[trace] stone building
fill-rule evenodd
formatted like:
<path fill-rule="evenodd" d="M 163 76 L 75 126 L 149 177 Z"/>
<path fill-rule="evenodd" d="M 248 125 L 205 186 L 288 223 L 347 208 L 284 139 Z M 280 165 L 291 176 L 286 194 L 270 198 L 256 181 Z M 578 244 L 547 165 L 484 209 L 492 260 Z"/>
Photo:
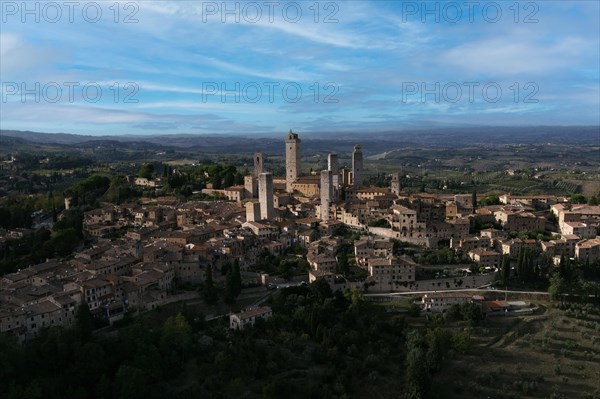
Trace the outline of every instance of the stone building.
<path fill-rule="evenodd" d="M 322 170 L 321 173 L 321 183 L 320 192 L 321 204 L 320 208 L 321 214 L 321 219 L 325 221 L 330 220 L 330 203 L 331 205 L 333 195 L 332 194 L 333 189 L 332 172 L 329 170 Z"/>
<path fill-rule="evenodd" d="M 286 150 L 286 191 L 293 192 L 292 184 L 296 181 L 300 173 L 300 145 L 301 141 L 297 135 L 290 130 L 287 139 L 285 140 Z"/>
<path fill-rule="evenodd" d="M 352 183 L 354 186 L 358 186 L 362 185 L 363 179 L 363 156 L 361 147 L 358 143 L 354 148 L 352 156 Z"/>
<path fill-rule="evenodd" d="M 254 162 L 254 177 L 258 178 L 260 174 L 265 172 L 264 167 L 264 157 L 262 152 L 258 152 L 256 153 L 255 153 L 253 158 Z"/>
<path fill-rule="evenodd" d="M 260 207 L 260 211 L 261 219 L 274 219 L 275 215 L 275 211 L 273 199 L 273 177 L 271 173 L 260 173 L 258 180 L 258 186 Z"/>

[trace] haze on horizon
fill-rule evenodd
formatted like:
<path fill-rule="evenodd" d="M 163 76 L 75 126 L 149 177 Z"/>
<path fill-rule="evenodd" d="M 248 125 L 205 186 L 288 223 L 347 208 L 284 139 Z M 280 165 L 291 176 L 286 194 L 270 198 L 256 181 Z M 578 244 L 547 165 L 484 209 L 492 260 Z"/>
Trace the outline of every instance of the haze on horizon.
<path fill-rule="evenodd" d="M 600 3 L 594 1 L 476 2 L 474 9 L 465 2 L 363 2 L 359 1 L 287 2 L 181 2 L 154 1 L 78 2 L 74 9 L 67 9 L 62 2 L 29 2 L 27 11 L 22 2 L 2 1 L 0 37 L 1 129 L 101 135 L 194 134 L 241 134 L 287 132 L 290 128 L 304 132 L 357 132 L 439 127 L 486 126 L 563 126 L 600 125 Z"/>

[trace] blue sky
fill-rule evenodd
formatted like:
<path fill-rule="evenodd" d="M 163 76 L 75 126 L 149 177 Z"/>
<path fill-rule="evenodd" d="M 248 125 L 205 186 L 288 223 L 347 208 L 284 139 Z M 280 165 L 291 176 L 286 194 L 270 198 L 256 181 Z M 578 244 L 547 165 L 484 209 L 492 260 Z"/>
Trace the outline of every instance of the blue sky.
<path fill-rule="evenodd" d="M 1 129 L 10 129 L 89 134 L 228 134 L 266 134 L 296 130 L 303 132 L 372 132 L 430 127 L 552 125 L 600 125 L 600 1 L 476 2 L 471 7 L 465 2 L 305 1 L 292 2 L 110 1 L 79 1 L 70 8 L 62 2 L 29 2 L 25 11 L 22 1 L 0 1 Z"/>

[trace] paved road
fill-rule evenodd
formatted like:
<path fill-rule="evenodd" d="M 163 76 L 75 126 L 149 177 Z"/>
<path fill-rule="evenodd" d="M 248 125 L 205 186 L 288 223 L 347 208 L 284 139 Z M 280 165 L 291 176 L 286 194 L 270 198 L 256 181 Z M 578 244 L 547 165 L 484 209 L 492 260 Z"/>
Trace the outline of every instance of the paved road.
<path fill-rule="evenodd" d="M 519 291 L 503 290 L 495 289 L 491 290 L 486 288 L 470 288 L 466 289 L 446 290 L 411 291 L 405 291 L 399 292 L 364 294 L 365 297 L 392 296 L 417 295 L 438 292 L 474 292 L 472 291 L 481 292 L 508 293 L 524 294 L 545 295 L 550 295 L 546 292 L 534 291 Z"/>

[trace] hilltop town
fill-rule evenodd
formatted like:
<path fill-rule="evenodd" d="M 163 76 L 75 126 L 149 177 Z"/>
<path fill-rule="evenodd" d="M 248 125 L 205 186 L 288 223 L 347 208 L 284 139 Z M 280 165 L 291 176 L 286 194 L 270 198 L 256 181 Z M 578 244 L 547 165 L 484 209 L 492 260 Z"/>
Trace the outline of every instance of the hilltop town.
<path fill-rule="evenodd" d="M 149 198 L 118 204 L 105 202 L 83 214 L 82 231 L 89 245 L 2 276 L 0 288 L 0 331 L 15 334 L 21 342 L 37 338 L 48 327 L 73 325 L 77 307 L 84 302 L 95 317 L 110 325 L 128 315 L 198 296 L 184 287 L 205 287 L 208 278 L 220 285 L 236 268 L 242 287 L 266 287 L 254 298 L 258 307 L 273 289 L 325 280 L 333 292 L 354 289 L 369 295 L 414 291 L 422 295 L 421 309 L 441 313 L 453 304 L 477 301 L 484 312 L 494 310 L 463 290 L 510 284 L 510 280 L 532 283 L 545 280 L 566 259 L 590 265 L 600 261 L 600 206 L 573 203 L 571 196 L 502 194 L 478 199 L 477 194 L 404 193 L 401 172 L 389 175 L 389 187 L 369 187 L 364 183 L 365 169 L 361 144 L 354 145 L 349 168 L 340 167 L 337 153 L 328 153 L 326 170 L 306 172 L 301 163 L 302 140 L 291 130 L 285 139 L 285 176 L 276 176 L 266 168 L 263 152 L 253 154 L 253 168 L 240 184 L 218 189 L 209 185 L 201 191 L 211 201 L 183 201 L 173 196 Z M 165 180 L 152 175 L 131 177 L 128 184 L 158 191 Z M 3 244 L 35 234 L 35 229 L 16 228 L 3 231 Z M 73 195 L 65 197 L 65 212 L 82 201 Z"/>
<path fill-rule="evenodd" d="M 1 1 L 0 70 L 0 399 L 600 399 L 600 52 L 598 44 L 600 2 L 299 1 L 231 2 L 154 0 L 114 2 Z"/>

